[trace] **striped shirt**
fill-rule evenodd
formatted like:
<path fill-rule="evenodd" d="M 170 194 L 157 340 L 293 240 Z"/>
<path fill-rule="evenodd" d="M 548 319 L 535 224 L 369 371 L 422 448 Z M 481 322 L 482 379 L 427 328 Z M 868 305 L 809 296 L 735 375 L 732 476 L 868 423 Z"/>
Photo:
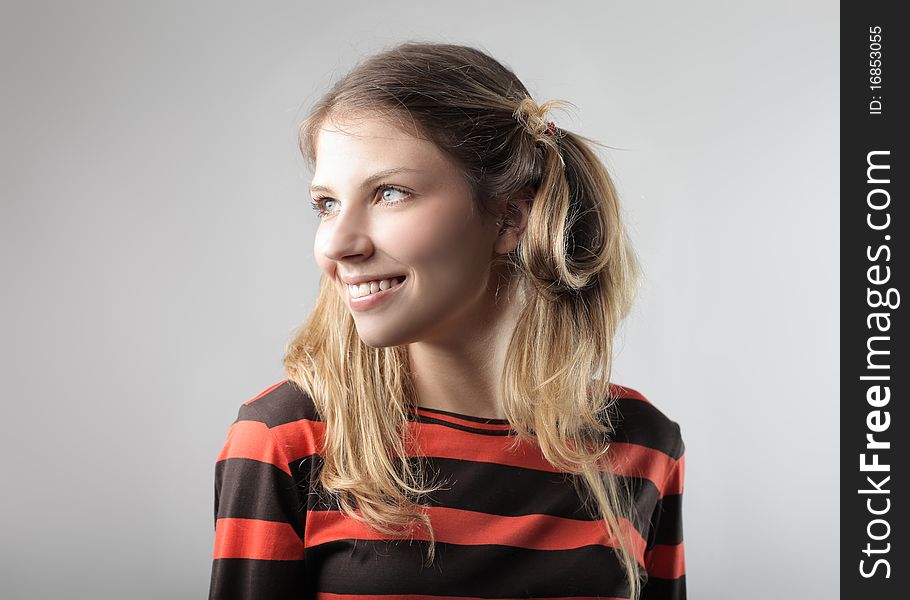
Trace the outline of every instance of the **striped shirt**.
<path fill-rule="evenodd" d="M 507 451 L 513 432 L 506 420 L 486 419 L 429 408 L 410 408 L 408 426 L 413 428 L 418 444 L 414 455 L 447 485 L 431 494 L 425 504 L 437 540 L 434 564 L 425 567 L 427 540 L 392 538 L 342 514 L 334 500 L 320 490 L 318 478 L 324 429 L 311 398 L 286 379 L 243 404 L 215 464 L 215 530 L 210 599 L 279 599 L 360 600 L 364 599 L 417 600 L 432 598 L 628 598 L 629 593 L 614 542 L 581 502 L 570 475 L 556 470 L 545 460 L 537 444 L 522 444 L 517 451 Z M 612 470 L 634 495 L 633 518 L 622 521 L 643 571 L 642 600 L 684 599 L 686 595 L 681 509 L 684 472 L 684 447 L 679 427 L 636 390 L 612 384 L 620 418 L 611 444 Z"/>

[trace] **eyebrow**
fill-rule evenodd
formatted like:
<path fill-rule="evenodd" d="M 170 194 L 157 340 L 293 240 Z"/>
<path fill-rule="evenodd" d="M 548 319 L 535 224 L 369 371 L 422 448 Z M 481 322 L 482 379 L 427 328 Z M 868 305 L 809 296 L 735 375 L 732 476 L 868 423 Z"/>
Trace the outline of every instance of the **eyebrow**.
<path fill-rule="evenodd" d="M 378 181 L 393 175 L 409 172 L 419 173 L 422 170 L 413 168 L 401 167 L 396 167 L 383 170 L 375 173 L 363 181 L 360 188 L 366 188 L 370 187 Z M 321 192 L 333 193 L 329 187 L 317 184 L 310 187 L 310 192 L 323 191 Z"/>

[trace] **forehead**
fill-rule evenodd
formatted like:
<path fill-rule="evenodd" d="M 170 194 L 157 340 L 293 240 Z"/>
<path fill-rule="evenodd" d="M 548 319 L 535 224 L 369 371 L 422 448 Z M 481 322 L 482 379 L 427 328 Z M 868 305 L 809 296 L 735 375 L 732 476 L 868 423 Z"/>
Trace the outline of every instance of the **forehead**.
<path fill-rule="evenodd" d="M 454 164 L 433 142 L 387 119 L 366 115 L 327 119 L 316 132 L 314 148 L 317 173 L 323 168 L 328 168 L 332 171 L 365 163 L 386 166 L 391 162 L 408 162 L 410 167 L 418 163 L 422 168 L 433 169 L 453 168 Z"/>

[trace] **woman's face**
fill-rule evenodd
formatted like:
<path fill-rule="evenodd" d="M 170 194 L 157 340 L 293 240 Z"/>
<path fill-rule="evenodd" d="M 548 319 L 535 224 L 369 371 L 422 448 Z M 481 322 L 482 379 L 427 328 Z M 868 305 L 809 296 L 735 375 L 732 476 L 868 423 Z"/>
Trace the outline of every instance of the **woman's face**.
<path fill-rule="evenodd" d="M 431 142 L 417 138 L 377 118 L 363 117 L 342 122 L 326 121 L 316 139 L 316 164 L 311 193 L 323 213 L 315 238 L 314 252 L 318 265 L 335 286 L 353 316 L 359 336 L 369 346 L 382 347 L 422 341 L 443 341 L 465 333 L 482 320 L 476 318 L 489 301 L 492 262 L 497 250 L 498 227 L 489 219 L 483 219 L 473 205 L 470 189 L 456 164 Z M 352 290 L 349 283 L 366 281 Z"/>

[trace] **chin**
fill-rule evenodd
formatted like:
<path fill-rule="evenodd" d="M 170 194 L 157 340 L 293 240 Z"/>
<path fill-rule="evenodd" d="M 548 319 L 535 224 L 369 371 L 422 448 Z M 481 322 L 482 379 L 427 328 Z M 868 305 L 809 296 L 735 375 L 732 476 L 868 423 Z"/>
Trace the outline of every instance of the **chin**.
<path fill-rule="evenodd" d="M 370 328 L 365 331 L 356 326 L 356 320 L 355 325 L 359 337 L 364 344 L 373 348 L 381 348 L 401 345 L 406 343 L 398 331 L 397 333 L 386 327 Z"/>

